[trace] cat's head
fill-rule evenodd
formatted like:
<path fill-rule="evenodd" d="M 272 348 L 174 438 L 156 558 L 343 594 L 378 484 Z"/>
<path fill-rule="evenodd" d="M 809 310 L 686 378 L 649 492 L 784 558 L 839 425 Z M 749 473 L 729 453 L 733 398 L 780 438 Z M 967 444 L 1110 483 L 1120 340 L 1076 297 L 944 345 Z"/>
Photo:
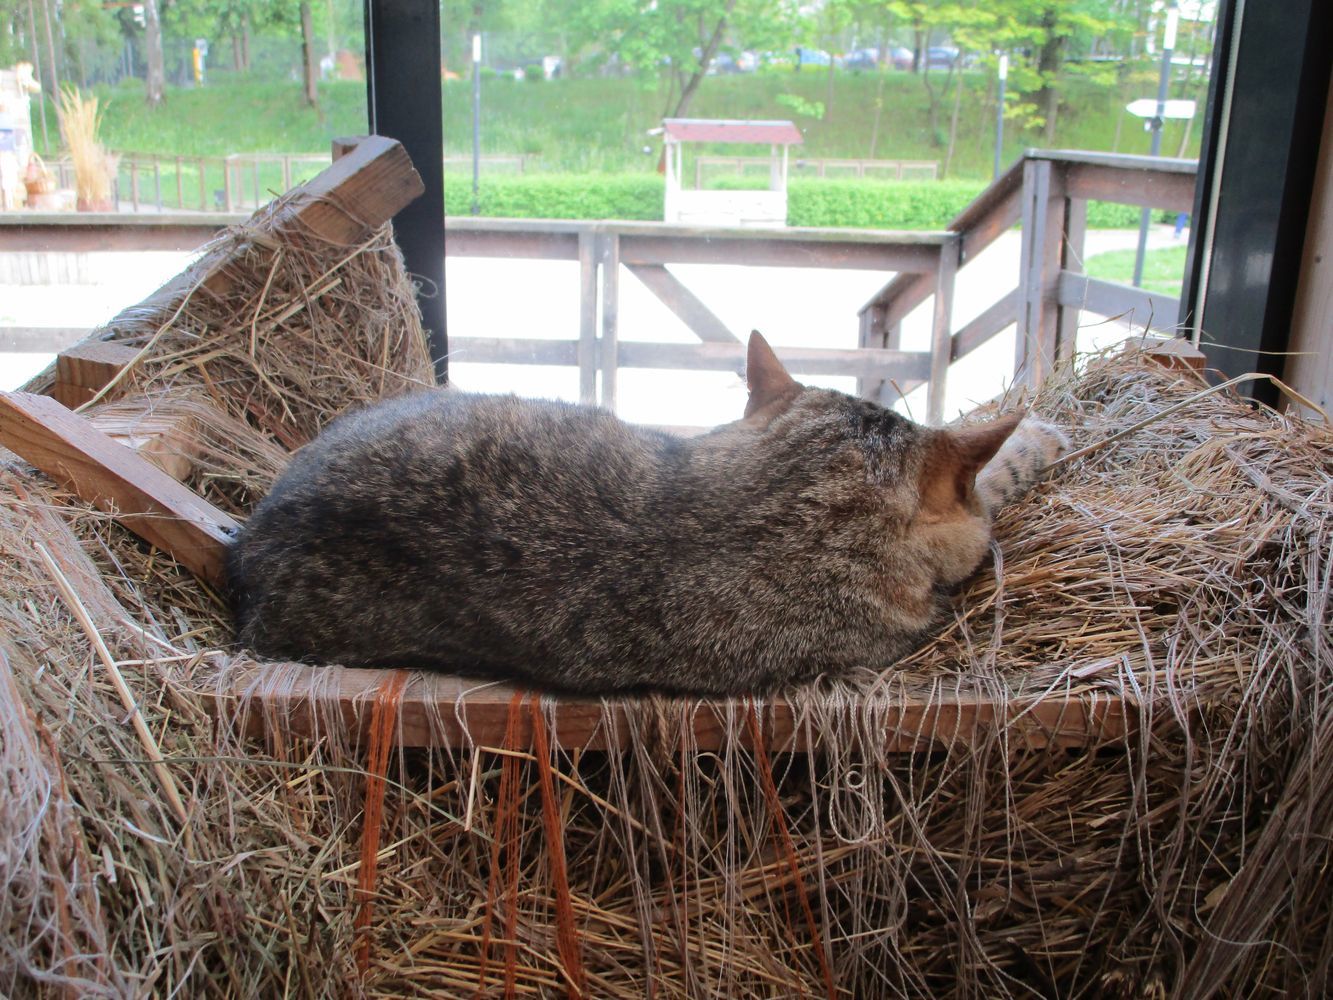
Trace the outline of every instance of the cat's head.
<path fill-rule="evenodd" d="M 791 377 L 762 336 L 752 332 L 747 353 L 748 402 L 741 425 L 790 438 L 801 437 L 806 460 L 834 459 L 828 444 L 836 438 L 841 456 L 851 455 L 863 474 L 862 481 L 881 497 L 897 528 L 895 544 L 906 546 L 930 563 L 937 583 L 950 586 L 968 577 L 985 555 L 991 536 L 988 516 L 976 493 L 976 475 L 993 457 L 1023 419 L 1022 409 L 984 423 L 952 428 L 930 428 L 915 423 L 875 403 L 832 391 L 804 387 Z"/>

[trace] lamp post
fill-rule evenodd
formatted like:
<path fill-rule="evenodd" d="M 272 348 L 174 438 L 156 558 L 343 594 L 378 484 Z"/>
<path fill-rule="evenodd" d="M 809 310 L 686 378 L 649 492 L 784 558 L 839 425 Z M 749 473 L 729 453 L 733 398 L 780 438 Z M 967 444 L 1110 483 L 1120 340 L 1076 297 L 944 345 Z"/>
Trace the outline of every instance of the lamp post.
<path fill-rule="evenodd" d="M 1173 0 L 1167 10 L 1155 116 L 1146 124 L 1152 133 L 1150 156 L 1156 157 L 1160 155 L 1162 137 L 1171 68 L 1171 61 L 1175 44 L 1179 13 Z M 1141 286 L 1151 214 L 1151 209 L 1146 207 L 1141 211 L 1140 228 L 1132 283 L 1136 288 Z"/>
<path fill-rule="evenodd" d="M 479 191 L 480 108 L 481 83 L 480 78 L 482 43 L 481 34 L 479 30 L 472 35 L 473 87 L 472 130 L 473 176 L 471 214 L 475 216 L 480 214 Z"/>
<path fill-rule="evenodd" d="M 1008 71 L 1008 53 L 1002 53 L 999 58 L 998 69 L 998 93 L 996 119 L 996 134 L 994 152 L 993 178 L 998 179 L 1002 166 L 1002 148 L 1004 125 L 1004 107 L 1007 75 Z"/>

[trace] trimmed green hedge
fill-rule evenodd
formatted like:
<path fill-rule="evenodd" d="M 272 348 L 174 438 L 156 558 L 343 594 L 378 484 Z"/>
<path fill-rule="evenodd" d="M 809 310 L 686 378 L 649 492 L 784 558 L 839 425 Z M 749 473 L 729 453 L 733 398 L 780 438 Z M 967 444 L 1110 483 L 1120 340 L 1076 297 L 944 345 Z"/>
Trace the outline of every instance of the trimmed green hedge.
<path fill-rule="evenodd" d="M 891 182 L 802 178 L 789 181 L 788 224 L 794 226 L 923 230 L 941 229 L 984 189 L 984 183 L 961 181 L 915 181 Z M 480 207 L 482 216 L 516 218 L 658 220 L 662 218 L 664 179 L 656 174 L 601 175 L 539 174 L 485 178 L 480 187 Z M 1091 201 L 1088 208 L 1089 228 L 1132 228 L 1139 223 L 1138 207 Z M 451 215 L 469 215 L 472 197 L 470 180 L 454 175 L 445 178 L 446 212 Z M 725 177 L 716 179 L 716 188 L 733 189 L 753 186 L 754 182 Z M 1159 221 L 1171 221 L 1171 213 L 1158 213 Z"/>
<path fill-rule="evenodd" d="M 479 186 L 481 215 L 491 217 L 563 219 L 607 219 L 653 221 L 663 219 L 664 178 L 654 174 L 589 175 L 536 174 L 485 178 Z M 470 179 L 451 175 L 445 181 L 446 214 L 466 215 L 471 213 L 472 192 Z"/>

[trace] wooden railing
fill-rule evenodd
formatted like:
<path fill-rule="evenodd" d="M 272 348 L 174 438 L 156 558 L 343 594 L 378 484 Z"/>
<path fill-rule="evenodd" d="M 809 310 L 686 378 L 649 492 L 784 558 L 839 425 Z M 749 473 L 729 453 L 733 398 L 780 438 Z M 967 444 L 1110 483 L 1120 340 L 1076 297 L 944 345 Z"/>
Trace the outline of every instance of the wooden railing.
<path fill-rule="evenodd" d="M 311 178 L 330 165 L 330 155 L 315 153 L 236 153 L 223 156 L 182 156 L 132 152 L 115 153 L 116 167 L 112 196 L 121 211 L 144 212 L 193 211 L 225 214 L 256 209 L 277 194 Z M 524 174 L 529 156 L 486 154 L 479 159 L 487 174 L 498 172 Z M 74 168 L 68 157 L 47 161 L 61 189 L 74 188 Z M 455 173 L 471 169 L 471 156 L 445 156 L 445 172 Z"/>
<path fill-rule="evenodd" d="M 1181 212 L 1192 211 L 1197 165 L 1195 161 L 1066 151 L 1029 151 L 950 223 L 948 229 L 958 236 L 958 268 L 963 268 L 1008 229 L 1020 224 L 1022 240 L 1015 287 L 966 325 L 950 334 L 949 359 L 955 362 L 1013 324 L 1017 324 L 1014 377 L 1029 384 L 1040 382 L 1055 362 L 1072 355 L 1081 310 L 1124 319 L 1141 328 L 1172 331 L 1176 326 L 1180 310 L 1178 299 L 1117 283 L 1090 278 L 1082 273 L 1088 201 L 1094 200 Z M 901 343 L 902 320 L 937 290 L 918 275 L 898 274 L 860 309 L 860 345 L 871 349 L 893 349 Z M 887 401 L 893 398 L 886 383 L 862 383 L 861 394 Z"/>
<path fill-rule="evenodd" d="M 791 161 L 791 177 L 820 177 L 892 180 L 937 180 L 939 167 L 938 161 L 798 157 Z M 762 173 L 766 177 L 772 160 L 766 156 L 733 156 L 701 155 L 695 158 L 695 188 L 703 188 L 705 171 L 717 174 L 716 168 L 725 168 L 728 173 L 743 175 L 748 171 Z"/>
<path fill-rule="evenodd" d="M 675 263 L 872 270 L 895 275 L 860 310 L 859 347 L 848 349 L 816 347 L 777 350 L 794 374 L 855 376 L 860 394 L 889 403 L 926 384 L 928 421 L 942 419 L 949 365 L 1016 323 L 1015 377 L 1028 383 L 1040 381 L 1055 361 L 1072 354 L 1080 310 L 1127 318 L 1137 327 L 1170 330 L 1176 323 L 1180 304 L 1173 298 L 1085 276 L 1081 269 L 1088 200 L 1098 200 L 1188 212 L 1193 202 L 1195 162 L 1080 153 L 1036 152 L 1027 154 L 941 232 L 806 229 L 726 230 L 640 222 L 595 222 L 453 218 L 446 221 L 448 256 L 574 261 L 579 264 L 579 320 L 576 340 L 450 336 L 450 354 L 460 362 L 577 366 L 581 401 L 615 407 L 619 369 L 741 370 L 744 360 L 743 331 L 732 330 L 667 267 Z M 105 216 L 0 214 L 0 239 L 7 250 L 192 249 L 224 223 L 242 218 L 159 215 Z M 1016 223 L 1023 229 L 1014 287 L 964 326 L 953 327 L 955 275 Z M 623 268 L 682 320 L 698 343 L 650 343 L 621 340 L 619 295 Z M 901 336 L 903 318 L 928 301 L 931 336 L 927 350 L 903 351 Z"/>

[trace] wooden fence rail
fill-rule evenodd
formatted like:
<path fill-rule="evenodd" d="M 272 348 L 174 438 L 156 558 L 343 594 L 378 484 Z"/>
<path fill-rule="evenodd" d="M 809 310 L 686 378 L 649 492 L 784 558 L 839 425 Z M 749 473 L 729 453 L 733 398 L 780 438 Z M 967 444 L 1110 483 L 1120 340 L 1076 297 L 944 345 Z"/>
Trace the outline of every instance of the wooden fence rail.
<path fill-rule="evenodd" d="M 1180 306 L 1174 298 L 1087 277 L 1082 270 L 1088 200 L 1101 200 L 1180 211 L 1191 209 L 1196 165 L 1191 161 L 1065 152 L 1030 152 L 940 232 L 810 229 L 717 229 L 644 222 L 522 220 L 458 217 L 446 220 L 448 256 L 569 261 L 579 264 L 578 334 L 575 340 L 450 336 L 450 354 L 459 362 L 576 366 L 582 401 L 615 408 L 620 368 L 740 370 L 744 330 L 733 330 L 669 268 L 680 263 L 883 271 L 888 281 L 859 311 L 860 333 L 857 348 L 813 347 L 778 351 L 795 374 L 854 376 L 861 395 L 887 403 L 922 385 L 927 385 L 926 419 L 941 420 L 949 366 L 1011 326 L 1017 326 L 1015 378 L 1034 384 L 1072 350 L 1081 311 L 1128 318 L 1136 327 L 1173 330 Z M 74 251 L 132 249 L 192 249 L 225 223 L 245 218 L 142 213 L 114 216 L 0 214 L 0 232 L 7 250 Z M 957 273 L 1015 224 L 1023 230 L 1013 288 L 960 329 L 952 326 L 953 290 Z M 620 282 L 626 271 L 677 316 L 699 341 L 692 344 L 645 343 L 620 337 Z M 904 318 L 929 301 L 930 349 L 902 351 L 901 331 Z"/>

